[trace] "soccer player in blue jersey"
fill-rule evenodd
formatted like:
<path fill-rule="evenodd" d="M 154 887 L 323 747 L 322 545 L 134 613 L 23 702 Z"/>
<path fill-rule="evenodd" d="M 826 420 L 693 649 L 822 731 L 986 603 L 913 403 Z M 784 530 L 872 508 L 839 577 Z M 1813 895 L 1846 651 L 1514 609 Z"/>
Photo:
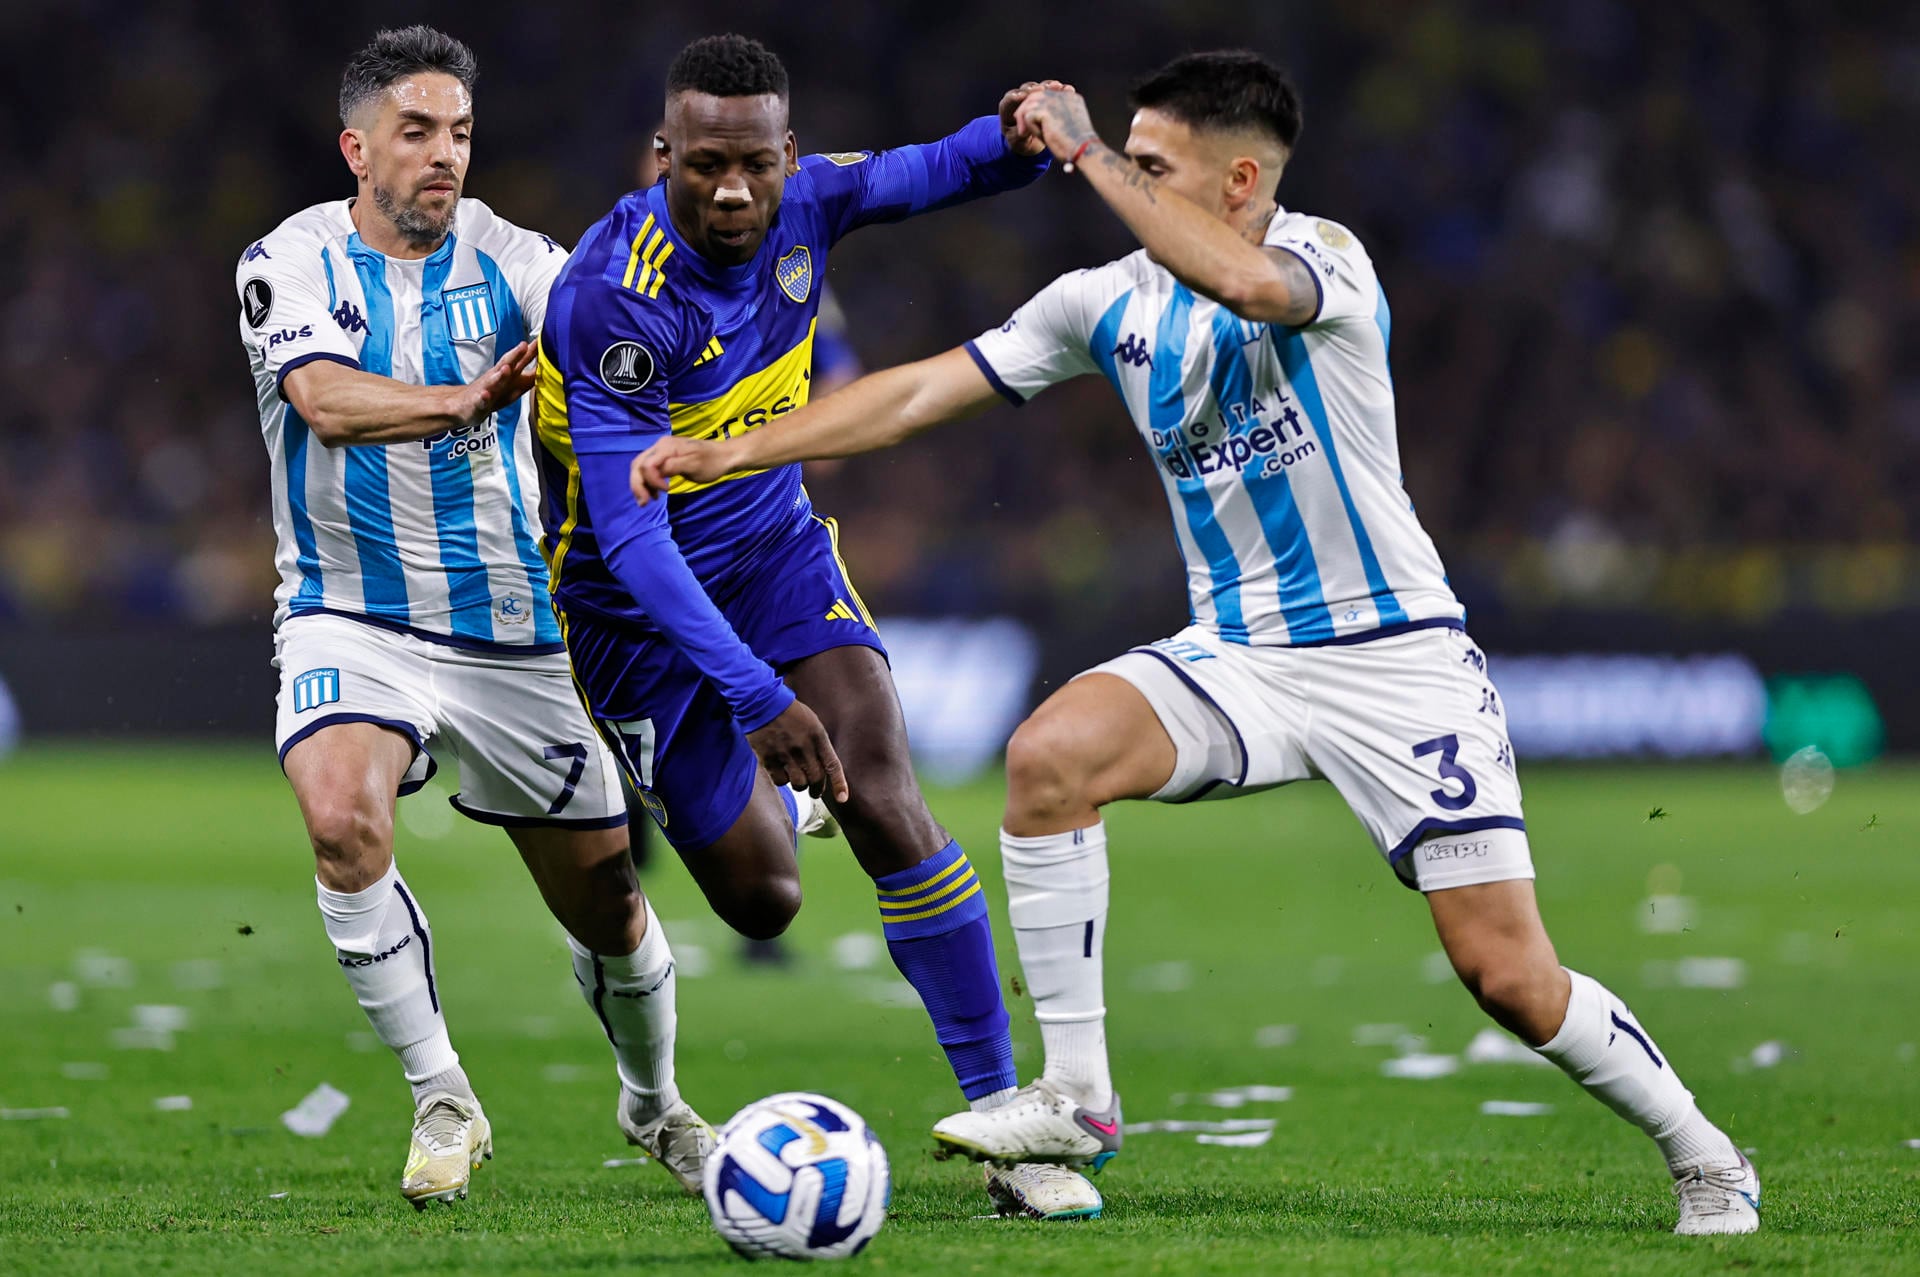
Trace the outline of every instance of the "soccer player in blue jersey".
<path fill-rule="evenodd" d="M 863 452 L 1080 375 L 1102 374 L 1121 397 L 1163 482 L 1188 575 L 1193 624 L 1177 635 L 1110 660 L 1058 690 L 1018 729 L 1008 748 L 1008 798 L 1001 842 L 1011 921 L 1046 1048 L 1044 1075 L 1005 1105 L 940 1121 L 934 1135 L 948 1149 L 988 1159 L 1102 1163 L 1120 1148 L 1120 1106 L 1108 1071 L 1101 964 L 1109 883 L 1102 807 L 1117 800 L 1221 798 L 1317 777 L 1333 782 L 1403 882 L 1423 893 L 1448 958 L 1486 1012 L 1655 1141 L 1673 1177 L 1682 1235 L 1745 1233 L 1758 1228 L 1759 1179 L 1741 1150 L 1707 1117 L 1622 999 L 1588 976 L 1561 967 L 1536 906 L 1531 855 L 1500 701 L 1437 555 L 1400 483 L 1387 301 L 1367 252 L 1346 226 L 1278 206 L 1275 186 L 1301 131 L 1300 103 L 1281 71 L 1251 52 L 1182 57 L 1135 86 L 1132 129 L 1123 152 L 1100 141 L 1077 94 L 1051 89 L 1027 97 L 1017 117 L 1087 181 L 1144 246 L 1121 260 L 1061 276 L 998 328 L 931 360 L 874 374 L 769 429 L 724 440 L 671 439 L 635 462 L 634 496 L 743 471 Z"/>
<path fill-rule="evenodd" d="M 793 466 L 710 484 L 677 484 L 667 500 L 642 510 L 629 495 L 629 463 L 659 437 L 738 437 L 807 403 L 826 254 L 845 233 L 1029 184 L 1049 163 L 1037 141 L 1011 142 L 1012 115 L 1026 88 L 942 141 L 890 151 L 801 156 L 788 125 L 788 75 L 769 49 L 739 35 L 694 41 L 673 60 L 666 85 L 667 180 L 627 196 L 587 233 L 551 293 L 538 364 L 538 415 L 554 593 L 574 667 L 595 718 L 716 913 L 747 937 L 779 935 L 801 905 L 794 839 L 831 813 L 876 885 L 889 953 L 922 998 L 967 1100 L 985 1108 L 1009 1098 L 1016 1082 L 984 898 L 966 854 L 932 816 L 916 785 L 883 643 L 838 557 L 835 524 L 815 514 Z M 988 1184 L 1000 1209 L 1050 1217 L 1095 1215 L 1101 1199 L 1085 1179 L 1059 1167 L 993 1170 Z"/>
<path fill-rule="evenodd" d="M 342 80 L 340 144 L 358 194 L 298 212 L 245 251 L 237 270 L 241 336 L 252 365 L 271 475 L 281 585 L 277 593 L 278 753 L 305 820 L 315 858 L 319 907 L 339 965 L 380 1040 L 396 1053 L 415 1097 L 414 1128 L 400 1190 L 414 1204 L 465 1197 L 471 1172 L 494 1149 L 491 1128 L 455 1051 L 442 1013 L 428 915 L 393 863 L 395 797 L 420 789 L 439 763 L 458 769 L 457 809 L 506 830 L 568 937 L 576 979 L 613 1048 L 621 1086 L 617 1117 L 622 1130 L 695 1193 L 713 1133 L 681 1099 L 674 1081 L 675 984 L 672 952 L 632 872 L 618 771 L 574 692 L 537 542 L 537 479 L 525 410 L 533 348 L 551 282 L 567 256 L 550 238 L 512 225 L 463 192 L 471 150 L 473 54 L 460 42 L 423 26 L 382 32 L 350 61 Z"/>

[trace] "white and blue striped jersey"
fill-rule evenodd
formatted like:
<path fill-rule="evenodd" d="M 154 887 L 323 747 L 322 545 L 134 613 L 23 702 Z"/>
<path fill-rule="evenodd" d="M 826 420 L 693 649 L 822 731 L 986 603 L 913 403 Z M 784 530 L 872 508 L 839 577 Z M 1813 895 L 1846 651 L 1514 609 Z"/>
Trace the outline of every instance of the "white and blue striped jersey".
<path fill-rule="evenodd" d="M 1461 624 L 1463 611 L 1402 485 L 1388 354 L 1391 316 L 1371 261 L 1351 232 L 1335 223 L 1280 209 L 1264 241 L 1301 257 L 1322 292 L 1316 318 L 1299 329 L 1248 321 L 1185 287 L 1142 250 L 1104 266 L 1061 276 L 998 328 L 966 346 L 995 387 L 1016 404 L 1058 381 L 1098 371 L 1112 383 L 1148 444 L 1166 492 L 1188 577 L 1193 621 L 1235 644 L 1294 646 L 1354 641 L 1406 627 Z"/>
<path fill-rule="evenodd" d="M 329 360 L 412 384 L 445 385 L 469 383 L 515 345 L 541 330 L 549 287 L 568 255 L 550 238 L 513 226 L 475 199 L 462 199 L 446 242 L 423 260 L 389 258 L 362 243 L 345 200 L 318 205 L 296 214 L 246 251 L 237 267 L 241 335 L 252 364 L 264 437 L 270 455 L 278 571 L 276 627 L 291 614 L 339 613 L 459 646 L 517 652 L 562 650 L 539 543 L 539 493 L 526 400 L 511 404 L 477 427 L 413 443 L 324 447 L 281 392 L 285 375 L 307 362 Z"/>

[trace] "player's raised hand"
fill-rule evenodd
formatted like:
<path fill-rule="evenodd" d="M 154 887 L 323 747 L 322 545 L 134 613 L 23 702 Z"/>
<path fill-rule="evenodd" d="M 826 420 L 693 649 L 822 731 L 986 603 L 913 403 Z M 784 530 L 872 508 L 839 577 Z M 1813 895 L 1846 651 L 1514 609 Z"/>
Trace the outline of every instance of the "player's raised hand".
<path fill-rule="evenodd" d="M 519 399 L 534 387 L 536 376 L 533 366 L 537 349 L 531 342 L 523 341 L 507 352 L 488 370 L 465 387 L 458 411 L 468 425 L 478 425 L 496 412 Z"/>
<path fill-rule="evenodd" d="M 666 495 L 673 477 L 684 477 L 695 483 L 712 483 L 731 473 L 730 460 L 723 441 L 669 437 L 659 441 L 634 459 L 630 475 L 630 485 L 637 503 L 644 506 L 657 497 Z"/>
<path fill-rule="evenodd" d="M 1085 99 L 1069 86 L 1042 85 L 1027 93 L 1015 107 L 1014 126 L 1018 134 L 1036 139 L 1061 160 L 1071 163 L 1084 146 L 1100 140 L 1090 121 Z"/>
<path fill-rule="evenodd" d="M 1027 81 L 1003 96 L 997 109 L 1004 137 L 1009 150 L 1018 154 L 1030 156 L 1039 154 L 1045 146 L 1044 140 L 1037 134 L 1022 128 L 1016 117 L 1017 109 L 1032 94 L 1045 90 L 1063 90 L 1071 92 L 1073 87 L 1057 80 Z"/>
<path fill-rule="evenodd" d="M 819 718 L 802 702 L 797 699 L 775 719 L 745 737 L 774 783 L 804 789 L 817 798 L 824 792 L 837 803 L 844 803 L 850 794 L 841 763 Z"/>

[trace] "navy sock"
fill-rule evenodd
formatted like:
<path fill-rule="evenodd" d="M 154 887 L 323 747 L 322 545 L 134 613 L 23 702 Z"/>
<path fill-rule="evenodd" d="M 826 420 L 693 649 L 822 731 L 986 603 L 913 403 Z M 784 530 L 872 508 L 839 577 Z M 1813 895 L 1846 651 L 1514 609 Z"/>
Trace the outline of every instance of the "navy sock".
<path fill-rule="evenodd" d="M 886 940 L 895 966 L 920 994 L 965 1097 L 971 1100 L 1016 1086 L 1008 1017 L 1001 995 L 987 906 L 975 873 L 958 841 L 950 841 L 941 851 L 915 867 L 875 879 Z"/>

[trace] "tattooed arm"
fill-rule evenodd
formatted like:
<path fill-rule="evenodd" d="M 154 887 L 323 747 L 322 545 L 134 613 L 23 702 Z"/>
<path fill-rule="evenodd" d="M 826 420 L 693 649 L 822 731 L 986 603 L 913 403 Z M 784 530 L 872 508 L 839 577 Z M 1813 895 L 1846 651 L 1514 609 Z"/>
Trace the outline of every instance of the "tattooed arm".
<path fill-rule="evenodd" d="M 1249 320 L 1299 326 L 1315 321 L 1321 294 L 1307 265 L 1293 253 L 1261 246 L 1269 217 L 1257 217 L 1244 233 L 1168 187 L 1145 160 L 1139 161 L 1102 143 L 1090 124 L 1084 99 L 1072 91 L 1048 90 L 1032 94 L 1021 105 L 1016 119 L 1023 128 L 1038 133 L 1055 156 L 1083 175 L 1156 260 L 1187 286 Z"/>

